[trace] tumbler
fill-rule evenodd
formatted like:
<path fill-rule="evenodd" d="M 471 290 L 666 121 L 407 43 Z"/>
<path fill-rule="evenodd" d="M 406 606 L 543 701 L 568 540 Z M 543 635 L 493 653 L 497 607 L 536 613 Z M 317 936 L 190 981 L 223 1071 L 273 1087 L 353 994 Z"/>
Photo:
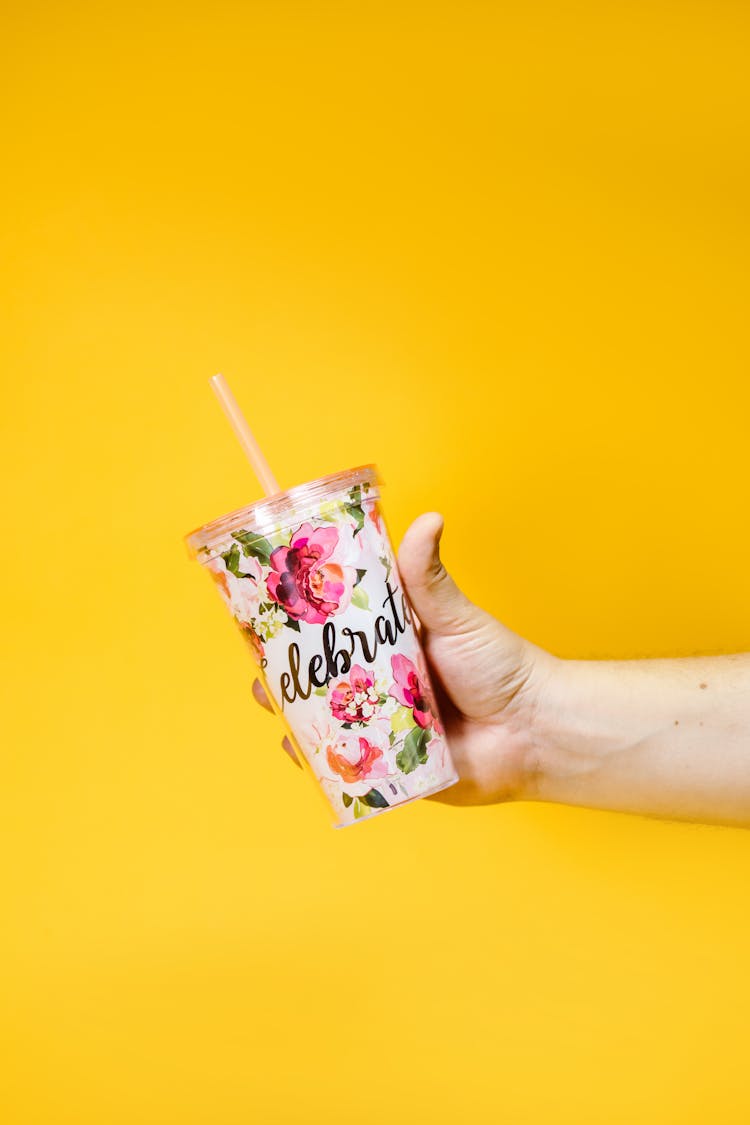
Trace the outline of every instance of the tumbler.
<path fill-rule="evenodd" d="M 402 583 L 380 503 L 381 484 L 375 465 L 365 465 L 291 488 L 215 520 L 185 537 L 190 553 L 206 568 L 247 643 L 272 706 L 285 724 L 297 754 L 326 799 L 336 827 L 342 827 L 436 793 L 457 781 L 412 611 Z"/>

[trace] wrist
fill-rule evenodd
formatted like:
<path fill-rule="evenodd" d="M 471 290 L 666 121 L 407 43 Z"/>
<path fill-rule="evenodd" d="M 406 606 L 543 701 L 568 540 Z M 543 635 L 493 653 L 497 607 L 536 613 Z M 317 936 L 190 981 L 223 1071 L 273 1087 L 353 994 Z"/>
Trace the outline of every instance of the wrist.
<path fill-rule="evenodd" d="M 523 801 L 552 800 L 556 799 L 548 795 L 553 786 L 556 769 L 553 762 L 555 756 L 553 748 L 562 735 L 562 701 L 569 697 L 565 682 L 568 677 L 568 662 L 530 644 L 526 656 L 527 676 L 525 686 L 526 713 L 522 720 L 526 735 L 526 745 L 516 798 Z"/>
<path fill-rule="evenodd" d="M 648 735 L 648 719 L 641 702 L 641 710 L 631 707 L 621 690 L 621 680 L 612 674 L 612 665 L 607 662 L 566 660 L 543 653 L 537 669 L 537 679 L 531 723 L 528 759 L 522 799 L 585 805 L 599 784 L 599 778 L 609 762 L 627 759 L 628 752 Z"/>

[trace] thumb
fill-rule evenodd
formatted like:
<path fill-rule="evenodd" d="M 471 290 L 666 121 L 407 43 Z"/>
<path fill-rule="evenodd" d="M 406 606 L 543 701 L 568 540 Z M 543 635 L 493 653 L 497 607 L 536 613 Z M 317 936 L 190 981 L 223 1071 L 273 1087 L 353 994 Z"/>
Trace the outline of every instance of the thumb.
<path fill-rule="evenodd" d="M 424 628 L 432 634 L 452 634 L 466 632 L 478 626 L 484 613 L 463 594 L 445 568 L 439 556 L 439 545 L 444 525 L 443 516 L 433 512 L 420 515 L 406 531 L 399 550 L 398 564 L 408 597 Z"/>

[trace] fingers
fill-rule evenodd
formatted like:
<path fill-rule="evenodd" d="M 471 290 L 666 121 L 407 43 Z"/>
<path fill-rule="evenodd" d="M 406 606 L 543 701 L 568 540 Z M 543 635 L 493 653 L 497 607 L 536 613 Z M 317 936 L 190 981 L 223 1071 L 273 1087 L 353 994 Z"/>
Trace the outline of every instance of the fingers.
<path fill-rule="evenodd" d="M 255 699 L 263 708 L 273 713 L 273 708 L 266 692 L 260 680 L 256 678 L 253 683 L 252 688 L 252 692 Z M 291 741 L 288 736 L 284 736 L 281 744 L 283 749 L 295 764 L 301 768 L 301 764 Z"/>
<path fill-rule="evenodd" d="M 283 749 L 288 755 L 297 767 L 301 768 L 301 764 L 290 739 L 286 735 L 283 739 L 281 744 Z"/>
<path fill-rule="evenodd" d="M 252 688 L 253 695 L 256 701 L 264 708 L 273 714 L 273 708 L 269 700 L 265 690 L 260 680 L 256 678 L 253 683 Z"/>
<path fill-rule="evenodd" d="M 434 634 L 446 634 L 466 631 L 474 625 L 480 612 L 462 593 L 441 562 L 439 551 L 439 544 L 444 525 L 442 516 L 433 512 L 419 516 L 408 529 L 402 541 L 398 556 L 399 568 L 411 604 L 425 629 Z"/>

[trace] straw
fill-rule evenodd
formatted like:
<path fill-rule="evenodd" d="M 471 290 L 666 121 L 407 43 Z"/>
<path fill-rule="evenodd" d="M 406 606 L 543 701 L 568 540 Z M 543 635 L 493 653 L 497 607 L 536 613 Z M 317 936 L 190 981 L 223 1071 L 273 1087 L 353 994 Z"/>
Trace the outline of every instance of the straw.
<path fill-rule="evenodd" d="M 210 379 L 210 384 L 217 397 L 226 416 L 266 495 L 273 495 L 281 491 L 270 467 L 250 429 L 246 420 L 227 382 L 222 374 L 217 374 Z"/>

